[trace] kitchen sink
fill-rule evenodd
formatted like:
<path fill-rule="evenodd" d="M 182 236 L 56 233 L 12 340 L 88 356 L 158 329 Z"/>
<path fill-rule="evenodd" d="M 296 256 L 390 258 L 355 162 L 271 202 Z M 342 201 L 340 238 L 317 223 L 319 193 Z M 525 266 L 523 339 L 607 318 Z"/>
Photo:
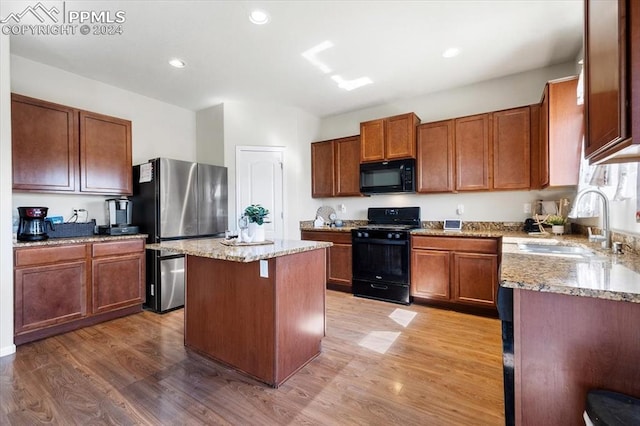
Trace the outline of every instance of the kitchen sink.
<path fill-rule="evenodd" d="M 593 258 L 598 255 L 594 252 L 585 248 L 577 246 L 567 246 L 546 244 L 522 243 L 517 245 L 520 251 L 535 254 L 580 258 Z"/>

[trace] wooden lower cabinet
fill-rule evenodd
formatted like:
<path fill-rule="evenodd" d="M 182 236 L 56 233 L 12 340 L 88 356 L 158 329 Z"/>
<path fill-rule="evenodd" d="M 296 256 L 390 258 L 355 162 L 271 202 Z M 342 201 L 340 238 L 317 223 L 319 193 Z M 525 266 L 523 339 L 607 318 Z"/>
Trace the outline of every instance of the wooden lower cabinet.
<path fill-rule="evenodd" d="M 89 303 L 86 284 L 88 276 L 89 267 L 86 256 L 87 248 L 85 244 L 81 244 L 59 248 L 39 248 L 16 250 L 16 266 L 14 276 L 15 296 L 14 319 L 15 335 L 86 317 Z"/>
<path fill-rule="evenodd" d="M 144 243 L 141 239 L 132 241 L 114 242 L 93 244 L 92 276 L 92 313 L 98 313 L 144 303 L 146 294 L 143 275 L 145 258 Z"/>
<path fill-rule="evenodd" d="M 14 344 L 21 344 L 62 333 L 110 319 L 141 311 L 144 295 L 145 271 L 144 240 L 140 238 L 125 241 L 16 248 L 14 252 Z"/>
<path fill-rule="evenodd" d="M 481 238 L 437 236 L 413 236 L 411 255 L 411 295 L 415 301 L 433 302 L 454 305 L 487 308 L 494 311 L 496 307 L 501 238 Z"/>
<path fill-rule="evenodd" d="M 352 292 L 352 252 L 351 233 L 339 231 L 301 231 L 301 240 L 322 241 L 332 242 L 333 246 L 328 249 L 327 262 L 326 268 L 327 274 L 327 287 L 333 289 L 348 292 Z"/>

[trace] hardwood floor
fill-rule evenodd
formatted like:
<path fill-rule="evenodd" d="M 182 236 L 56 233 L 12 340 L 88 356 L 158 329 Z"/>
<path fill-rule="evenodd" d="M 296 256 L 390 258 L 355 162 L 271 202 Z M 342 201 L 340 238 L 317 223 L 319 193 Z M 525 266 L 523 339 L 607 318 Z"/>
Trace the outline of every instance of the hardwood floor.
<path fill-rule="evenodd" d="M 183 310 L 161 315 L 145 312 L 43 340 L 19 346 L 16 354 L 0 358 L 0 424 L 16 425 L 49 424 L 195 425 L 202 424 L 278 425 L 503 425 L 502 365 L 500 324 L 498 320 L 416 305 L 404 306 L 353 297 L 345 293 L 327 291 L 327 334 L 322 343 L 322 353 L 276 390 L 185 349 L 183 345 Z"/>

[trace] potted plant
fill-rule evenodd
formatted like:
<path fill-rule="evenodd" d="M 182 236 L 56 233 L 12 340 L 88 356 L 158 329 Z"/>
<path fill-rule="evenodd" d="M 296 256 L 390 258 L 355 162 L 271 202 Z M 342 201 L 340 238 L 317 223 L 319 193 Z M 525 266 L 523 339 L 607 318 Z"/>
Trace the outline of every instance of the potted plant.
<path fill-rule="evenodd" d="M 557 235 L 561 235 L 564 233 L 566 220 L 564 217 L 556 215 L 552 215 L 547 218 L 546 223 L 551 225 L 552 227 L 552 232 Z"/>
<path fill-rule="evenodd" d="M 269 210 L 265 208 L 259 204 L 253 204 L 245 208 L 244 212 L 244 216 L 248 217 L 249 223 L 249 233 L 252 242 L 261 242 L 265 240 L 265 234 L 263 224 L 265 223 L 265 219 L 269 214 Z"/>

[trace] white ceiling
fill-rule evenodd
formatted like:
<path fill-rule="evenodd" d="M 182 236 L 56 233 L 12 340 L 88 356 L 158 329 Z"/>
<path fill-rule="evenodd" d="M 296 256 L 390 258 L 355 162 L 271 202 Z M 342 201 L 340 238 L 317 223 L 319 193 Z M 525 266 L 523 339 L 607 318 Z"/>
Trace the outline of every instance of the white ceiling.
<path fill-rule="evenodd" d="M 11 53 L 192 110 L 199 110 L 225 101 L 250 100 L 271 101 L 295 106 L 321 117 L 367 107 L 573 60 L 582 46 L 582 0 L 416 1 L 330 1 L 276 1 L 43 1 L 43 5 L 75 10 L 126 12 L 121 35 L 11 36 Z M 333 42 L 333 47 L 319 54 L 318 58 L 334 71 L 324 74 L 304 59 L 301 53 L 326 40 Z M 350 92 L 340 89 L 330 76 L 336 74 L 347 80 L 368 76 L 374 83 Z M 6 18 L 9 12 L 20 12 L 37 1 L 3 1 L 0 17 Z M 270 13 L 271 20 L 267 25 L 257 26 L 249 22 L 248 13 L 256 6 Z M 452 45 L 462 49 L 458 57 L 446 60 L 441 57 L 441 52 Z M 188 62 L 185 69 L 171 68 L 166 61 L 177 56 Z"/>

